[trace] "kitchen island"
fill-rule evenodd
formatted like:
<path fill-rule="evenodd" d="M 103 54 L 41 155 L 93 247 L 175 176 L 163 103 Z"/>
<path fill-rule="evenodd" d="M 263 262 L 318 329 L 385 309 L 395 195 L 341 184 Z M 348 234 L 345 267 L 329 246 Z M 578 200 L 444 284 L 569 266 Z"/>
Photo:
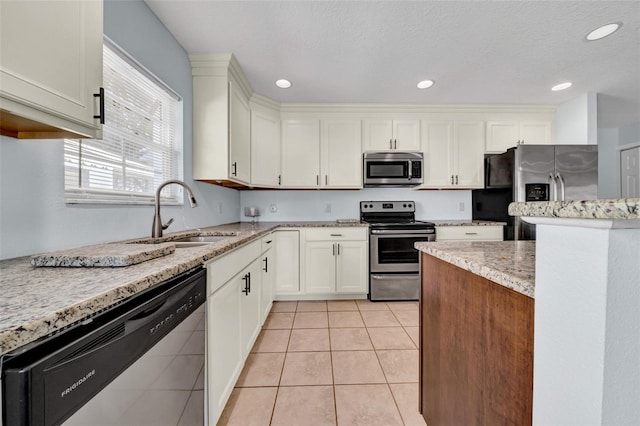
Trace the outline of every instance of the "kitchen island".
<path fill-rule="evenodd" d="M 422 288 L 420 312 L 420 409 L 428 425 L 470 424 L 481 425 L 508 424 L 531 425 L 533 367 L 534 273 L 535 243 L 528 241 L 505 241 L 501 242 L 434 242 L 415 243 L 421 253 Z"/>
<path fill-rule="evenodd" d="M 533 423 L 540 424 L 638 425 L 640 417 L 640 268 L 640 198 L 630 199 L 600 199 L 596 200 L 514 203 L 509 206 L 509 215 L 520 216 L 525 221 L 536 225 L 535 325 Z"/>

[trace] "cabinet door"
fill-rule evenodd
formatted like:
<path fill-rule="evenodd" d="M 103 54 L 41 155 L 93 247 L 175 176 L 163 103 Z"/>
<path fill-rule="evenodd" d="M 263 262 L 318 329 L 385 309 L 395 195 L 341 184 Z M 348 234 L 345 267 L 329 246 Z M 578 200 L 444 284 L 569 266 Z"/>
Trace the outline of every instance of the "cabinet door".
<path fill-rule="evenodd" d="M 255 185 L 274 187 L 279 186 L 280 164 L 280 121 L 277 115 L 267 113 L 260 111 L 251 111 L 251 183 Z"/>
<path fill-rule="evenodd" d="M 236 279 L 232 279 L 212 294 L 207 296 L 207 323 L 206 327 L 207 337 L 207 386 L 209 418 L 214 425 L 223 410 L 238 378 L 245 360 L 242 354 L 240 320 L 240 303 L 245 294 L 241 294 L 240 282 Z"/>
<path fill-rule="evenodd" d="M 318 120 L 284 120 L 282 123 L 282 147 L 281 160 L 282 182 L 283 187 L 299 188 L 318 187 L 320 182 L 320 132 Z"/>
<path fill-rule="evenodd" d="M 336 269 L 336 243 L 328 241 L 322 241 L 318 242 L 305 242 L 305 264 L 304 268 L 305 286 L 305 294 L 332 293 L 336 291 L 336 277 L 335 273 Z"/>
<path fill-rule="evenodd" d="M 521 139 L 520 134 L 519 123 L 515 121 L 487 121 L 487 137 L 486 141 L 485 152 L 490 153 L 499 153 L 504 152 L 508 149 L 517 145 L 517 141 Z"/>
<path fill-rule="evenodd" d="M 250 162 L 251 156 L 250 145 L 250 112 L 249 105 L 247 101 L 240 90 L 236 88 L 234 83 L 230 80 L 229 85 L 229 153 L 230 157 L 229 172 L 229 178 L 233 180 L 249 184 L 251 168 Z"/>
<path fill-rule="evenodd" d="M 367 275 L 368 265 L 368 246 L 366 242 L 360 242 L 342 241 L 337 243 L 336 272 L 336 291 L 339 293 L 359 293 L 363 294 L 367 293 L 368 273 Z"/>
<path fill-rule="evenodd" d="M 520 122 L 519 128 L 520 130 L 520 135 L 519 139 L 525 144 L 549 144 L 552 142 L 551 131 L 551 123 L 542 121 L 540 122 Z"/>
<path fill-rule="evenodd" d="M 296 294 L 300 293 L 300 268 L 299 245 L 299 231 L 295 230 L 289 230 L 285 231 L 276 231 L 276 240 L 275 273 L 276 271 L 274 294 Z"/>
<path fill-rule="evenodd" d="M 261 292 L 260 290 L 261 298 L 261 324 L 263 324 L 271 309 L 273 300 L 273 294 L 275 279 L 274 249 L 268 249 L 260 258 L 262 263 L 261 266 L 262 270 L 261 275 Z"/>
<path fill-rule="evenodd" d="M 235 279 L 239 281 L 240 301 L 240 316 L 242 353 L 243 359 L 246 359 L 260 331 L 262 321 L 261 320 L 261 258 L 258 258 Z"/>
<path fill-rule="evenodd" d="M 393 120 L 364 120 L 363 127 L 364 125 L 364 132 L 363 151 L 388 151 L 393 150 Z"/>
<path fill-rule="evenodd" d="M 454 162 L 453 157 L 453 124 L 450 122 L 425 122 L 423 127 L 425 139 L 425 151 L 424 182 L 423 186 L 441 188 L 449 187 L 454 185 L 453 174 L 454 176 L 453 166 Z"/>
<path fill-rule="evenodd" d="M 322 127 L 322 167 L 321 186 L 325 187 L 346 188 L 362 188 L 362 145 L 361 124 L 360 120 L 325 120 Z"/>
<path fill-rule="evenodd" d="M 0 104 L 1 108 L 40 122 L 69 129 L 76 132 L 82 129 L 89 131 L 88 136 L 94 137 L 102 125 L 93 116 L 98 113 L 98 103 L 94 96 L 102 85 L 102 70 L 103 6 L 102 1 L 0 1 Z M 60 118 L 70 122 L 61 122 Z"/>
<path fill-rule="evenodd" d="M 411 151 L 421 151 L 420 124 L 420 120 L 394 120 L 393 123 L 394 150 Z"/>
<path fill-rule="evenodd" d="M 454 126 L 455 150 L 454 154 L 455 166 L 455 185 L 460 187 L 469 188 L 480 188 L 484 187 L 484 145 L 485 141 L 484 122 L 456 122 Z"/>

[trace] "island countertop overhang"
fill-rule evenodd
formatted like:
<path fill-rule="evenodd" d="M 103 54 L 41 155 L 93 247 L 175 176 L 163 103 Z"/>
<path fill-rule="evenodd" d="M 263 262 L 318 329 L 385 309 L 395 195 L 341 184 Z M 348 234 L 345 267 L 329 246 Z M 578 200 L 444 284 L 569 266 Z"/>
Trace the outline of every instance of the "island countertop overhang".
<path fill-rule="evenodd" d="M 414 247 L 424 253 L 435 257 L 522 294 L 534 298 L 535 292 L 535 241 L 498 241 L 496 242 L 416 242 Z"/>

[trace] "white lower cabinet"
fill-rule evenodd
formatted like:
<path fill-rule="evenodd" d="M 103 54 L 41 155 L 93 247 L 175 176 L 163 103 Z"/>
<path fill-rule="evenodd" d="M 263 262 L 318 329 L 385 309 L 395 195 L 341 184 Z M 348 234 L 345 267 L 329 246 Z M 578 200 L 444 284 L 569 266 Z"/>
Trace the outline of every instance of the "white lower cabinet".
<path fill-rule="evenodd" d="M 447 241 L 503 241 L 503 225 L 489 225 L 485 226 L 467 225 L 463 225 L 461 226 L 436 226 L 436 241 L 440 242 Z"/>
<path fill-rule="evenodd" d="M 275 234 L 276 248 L 275 265 L 275 276 L 274 297 L 286 295 L 300 295 L 300 230 L 278 230 Z"/>
<path fill-rule="evenodd" d="M 275 275 L 275 255 L 276 251 L 275 246 L 275 234 L 272 233 L 262 239 L 262 248 L 263 252 L 261 258 L 261 301 L 260 305 L 261 317 L 261 324 L 263 324 L 271 309 L 274 295 Z"/>
<path fill-rule="evenodd" d="M 207 272 L 207 338 L 206 357 L 208 413 L 210 425 L 216 423 L 225 406 L 244 365 L 246 359 L 260 331 L 262 322 L 261 302 L 262 254 L 261 241 L 258 240 L 225 255 L 206 264 Z"/>
<path fill-rule="evenodd" d="M 339 294 L 367 294 L 368 260 L 367 228 L 341 228 L 314 228 L 305 230 L 304 257 L 304 293 L 308 295 L 322 295 L 322 297 L 328 297 Z"/>

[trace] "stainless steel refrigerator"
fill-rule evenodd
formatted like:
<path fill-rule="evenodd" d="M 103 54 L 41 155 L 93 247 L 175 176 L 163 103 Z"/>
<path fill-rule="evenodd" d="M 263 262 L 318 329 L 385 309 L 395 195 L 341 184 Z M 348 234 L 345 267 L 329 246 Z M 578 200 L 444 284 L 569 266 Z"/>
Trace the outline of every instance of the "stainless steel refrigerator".
<path fill-rule="evenodd" d="M 535 226 L 516 218 L 509 217 L 505 208 L 510 202 L 539 201 L 562 201 L 592 199 L 597 198 L 598 164 L 598 145 L 521 145 L 501 154 L 489 155 L 485 156 L 485 189 L 472 191 L 473 218 L 479 220 L 498 220 L 507 222 L 508 226 L 505 232 L 505 239 L 527 240 L 535 239 Z"/>

